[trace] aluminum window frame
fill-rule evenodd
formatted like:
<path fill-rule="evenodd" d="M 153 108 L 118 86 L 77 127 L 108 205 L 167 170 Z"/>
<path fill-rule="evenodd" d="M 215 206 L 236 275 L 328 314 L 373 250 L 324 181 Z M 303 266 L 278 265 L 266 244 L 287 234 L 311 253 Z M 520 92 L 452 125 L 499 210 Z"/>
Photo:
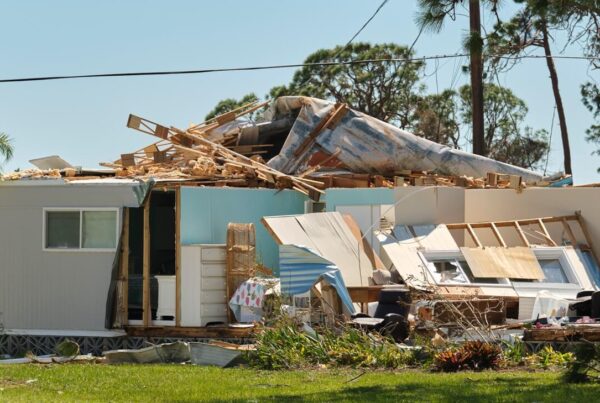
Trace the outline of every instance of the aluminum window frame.
<path fill-rule="evenodd" d="M 116 207 L 44 207 L 42 213 L 42 250 L 45 252 L 99 252 L 117 252 L 119 241 L 119 236 L 121 225 L 120 208 Z M 83 248 L 83 212 L 105 212 L 110 211 L 115 212 L 116 221 L 115 224 L 115 244 L 114 248 Z M 79 212 L 79 248 L 47 248 L 47 212 Z"/>
<path fill-rule="evenodd" d="M 498 278 L 499 283 L 472 283 L 461 266 L 459 269 L 468 282 L 467 283 L 451 282 L 446 282 L 438 283 L 433 274 L 435 271 L 434 261 L 446 260 L 450 261 L 454 260 L 461 261 L 465 260 L 461 250 L 451 250 L 419 251 L 418 253 L 424 265 L 427 269 L 429 277 L 436 285 L 443 286 L 485 287 L 511 287 L 516 286 L 522 288 L 542 289 L 547 288 L 569 288 L 577 289 L 582 288 L 581 281 L 578 277 L 569 258 L 565 252 L 563 247 L 535 247 L 531 249 L 537 260 L 549 260 L 554 259 L 558 260 L 569 282 L 565 283 L 531 282 L 514 281 L 510 279 Z"/>

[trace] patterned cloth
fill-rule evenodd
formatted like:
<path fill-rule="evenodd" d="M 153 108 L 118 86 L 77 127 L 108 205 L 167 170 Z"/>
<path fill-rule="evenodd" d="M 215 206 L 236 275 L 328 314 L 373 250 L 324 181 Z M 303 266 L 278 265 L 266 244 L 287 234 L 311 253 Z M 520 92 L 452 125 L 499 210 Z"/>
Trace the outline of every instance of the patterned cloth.
<path fill-rule="evenodd" d="M 279 293 L 279 279 L 273 279 L 259 278 L 255 277 L 244 281 L 238 288 L 229 301 L 229 305 L 238 321 L 240 322 L 259 321 L 262 314 L 262 306 L 265 296 L 275 293 Z"/>

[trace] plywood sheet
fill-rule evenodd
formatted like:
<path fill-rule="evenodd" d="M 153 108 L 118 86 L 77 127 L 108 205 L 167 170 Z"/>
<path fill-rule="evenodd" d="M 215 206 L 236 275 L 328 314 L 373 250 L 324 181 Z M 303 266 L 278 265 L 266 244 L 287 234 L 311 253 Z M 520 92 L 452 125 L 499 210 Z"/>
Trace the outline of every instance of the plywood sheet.
<path fill-rule="evenodd" d="M 535 280 L 544 279 L 545 277 L 540 265 L 536 257 L 531 249 L 526 247 L 517 247 L 507 248 L 498 247 L 494 248 L 491 248 L 497 256 L 504 256 L 506 263 L 505 269 L 508 278 L 517 279 L 524 279 Z"/>
<path fill-rule="evenodd" d="M 505 268 L 504 269 L 505 263 L 499 261 L 497 256 L 493 253 L 492 254 L 490 248 L 482 249 L 484 248 L 472 248 L 462 247 L 461 251 L 466 261 L 469 266 L 474 277 L 479 278 L 507 278 Z"/>
<path fill-rule="evenodd" d="M 339 212 L 328 212 L 326 213 L 315 213 L 292 216 L 272 217 L 264 217 L 263 222 L 277 239 L 282 244 L 305 246 L 316 251 L 319 255 L 335 264 L 340 269 L 346 286 L 364 286 L 369 284 L 369 278 L 372 274 L 373 265 L 351 231 Z"/>
<path fill-rule="evenodd" d="M 395 238 L 381 233 L 378 236 L 381 246 L 381 252 L 384 262 L 388 262 L 394 266 L 404 281 L 408 284 L 412 282 L 418 283 L 431 282 L 429 278 L 427 270 L 424 264 L 418 254 L 418 247 L 415 245 L 407 245 L 397 242 Z"/>
<path fill-rule="evenodd" d="M 373 266 L 362 249 L 359 250 L 359 246 L 348 226 L 345 223 L 340 213 L 334 212 L 322 213 L 307 214 L 296 216 L 298 222 L 315 246 L 315 250 L 324 258 L 334 263 L 340 270 L 347 286 L 363 286 L 369 284 L 369 278 L 372 274 Z"/>
<path fill-rule="evenodd" d="M 307 247 L 312 249 L 317 250 L 316 245 L 311 240 L 303 229 L 298 223 L 295 216 L 276 216 L 272 217 L 264 217 L 263 222 L 270 232 L 275 236 L 278 243 L 283 244 L 293 244 Z"/>
<path fill-rule="evenodd" d="M 351 215 L 347 214 L 343 215 L 344 220 L 348 226 L 356 240 L 362 244 L 362 248 L 373 265 L 374 268 L 379 269 L 386 269 L 383 263 L 377 254 L 376 255 L 371 245 L 367 241 L 366 237 L 364 238 L 358 224 Z"/>
<path fill-rule="evenodd" d="M 530 248 L 524 247 L 519 247 L 505 248 L 501 247 L 469 248 L 464 247 L 460 249 L 472 272 L 474 277 L 479 278 L 501 278 L 524 279 L 535 280 L 544 278 L 543 272 L 533 252 Z"/>

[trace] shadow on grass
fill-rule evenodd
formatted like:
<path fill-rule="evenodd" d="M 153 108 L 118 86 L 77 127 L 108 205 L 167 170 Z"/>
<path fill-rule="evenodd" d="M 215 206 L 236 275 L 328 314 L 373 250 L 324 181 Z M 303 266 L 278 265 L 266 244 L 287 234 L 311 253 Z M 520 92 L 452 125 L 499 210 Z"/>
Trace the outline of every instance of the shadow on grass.
<path fill-rule="evenodd" d="M 283 393 L 280 388 L 272 394 L 260 397 L 257 401 L 338 401 L 358 401 L 369 402 L 408 401 L 447 402 L 466 401 L 470 403 L 500 401 L 523 402 L 596 401 L 600 389 L 590 385 L 584 388 L 553 381 L 545 384 L 536 383 L 529 378 L 516 376 L 509 378 L 494 377 L 489 379 L 471 380 L 468 377 L 464 379 L 449 379 L 441 377 L 430 383 L 414 382 L 403 382 L 399 379 L 397 384 L 366 386 L 354 386 L 350 385 L 334 392 L 330 391 L 303 393 Z M 242 402 L 248 399 L 235 399 L 226 401 Z"/>

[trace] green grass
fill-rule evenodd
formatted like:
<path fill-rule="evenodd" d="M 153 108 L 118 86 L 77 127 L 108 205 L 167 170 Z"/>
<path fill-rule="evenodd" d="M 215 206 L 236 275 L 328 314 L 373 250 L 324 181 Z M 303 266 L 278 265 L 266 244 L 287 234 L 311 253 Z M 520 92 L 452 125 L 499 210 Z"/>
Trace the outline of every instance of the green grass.
<path fill-rule="evenodd" d="M 596 401 L 600 393 L 600 387 L 593 385 L 565 385 L 560 378 L 561 374 L 554 372 L 493 372 L 446 374 L 436 374 L 420 371 L 368 371 L 348 370 L 276 371 L 259 371 L 248 369 L 223 369 L 185 365 L 141 365 L 55 364 L 51 365 L 0 365 L 0 401 L 199 401 L 263 401 L 267 400 L 286 401 L 451 401 L 487 402 L 498 401 L 557 402 Z"/>

